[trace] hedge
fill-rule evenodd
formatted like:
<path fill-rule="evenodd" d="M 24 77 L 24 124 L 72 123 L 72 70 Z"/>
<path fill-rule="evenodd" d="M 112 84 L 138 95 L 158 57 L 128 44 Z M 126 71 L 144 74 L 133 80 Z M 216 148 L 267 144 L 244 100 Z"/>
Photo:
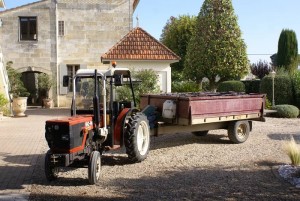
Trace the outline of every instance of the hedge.
<path fill-rule="evenodd" d="M 217 89 L 218 92 L 227 92 L 231 91 L 238 92 L 245 92 L 245 86 L 243 82 L 234 80 L 232 81 L 225 81 L 219 84 L 219 85 Z"/>
<path fill-rule="evenodd" d="M 275 103 L 276 105 L 285 104 L 293 104 L 293 87 L 291 78 L 287 75 L 276 75 L 275 79 L 274 80 L 274 95 Z M 267 98 L 271 101 L 273 100 L 272 83 L 272 77 L 270 76 L 265 76 L 261 81 L 260 89 L 260 93 L 262 93 L 267 94 Z"/>

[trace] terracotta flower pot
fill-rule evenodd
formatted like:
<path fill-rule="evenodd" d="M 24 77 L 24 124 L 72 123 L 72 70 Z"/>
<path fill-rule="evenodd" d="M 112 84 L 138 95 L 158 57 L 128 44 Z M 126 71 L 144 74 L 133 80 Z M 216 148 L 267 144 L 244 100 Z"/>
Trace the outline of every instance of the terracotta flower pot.
<path fill-rule="evenodd" d="M 53 107 L 53 103 L 52 99 L 46 98 L 44 99 L 43 100 L 43 106 L 46 108 L 52 108 Z"/>

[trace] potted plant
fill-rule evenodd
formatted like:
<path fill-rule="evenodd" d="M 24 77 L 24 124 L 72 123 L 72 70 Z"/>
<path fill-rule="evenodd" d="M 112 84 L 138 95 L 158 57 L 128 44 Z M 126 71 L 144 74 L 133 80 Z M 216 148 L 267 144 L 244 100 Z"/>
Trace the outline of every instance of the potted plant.
<path fill-rule="evenodd" d="M 26 116 L 24 112 L 26 111 L 27 107 L 27 99 L 29 95 L 29 93 L 25 87 L 21 79 L 22 74 L 16 70 L 12 67 L 13 62 L 9 61 L 6 66 L 9 82 L 10 89 L 9 93 L 10 92 L 12 99 L 12 108 L 15 116 L 21 117 L 22 116 Z"/>
<path fill-rule="evenodd" d="M 49 92 L 54 82 L 53 81 L 53 80 L 48 74 L 44 73 L 40 73 L 38 76 L 38 88 L 40 96 L 42 96 L 43 97 L 42 102 L 42 106 L 46 108 L 50 108 L 53 107 L 53 101 L 50 97 L 49 99 Z"/>

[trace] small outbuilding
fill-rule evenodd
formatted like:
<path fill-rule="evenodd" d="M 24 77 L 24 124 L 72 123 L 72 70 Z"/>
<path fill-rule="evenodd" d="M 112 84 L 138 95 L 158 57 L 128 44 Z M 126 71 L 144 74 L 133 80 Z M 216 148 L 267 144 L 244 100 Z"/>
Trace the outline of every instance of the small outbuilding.
<path fill-rule="evenodd" d="M 162 92 L 171 92 L 171 69 L 170 64 L 180 61 L 180 57 L 178 56 L 172 51 L 140 27 L 137 27 L 133 29 L 126 35 L 108 51 L 102 55 L 101 60 L 104 63 L 108 63 L 112 61 L 116 61 L 119 67 L 127 67 L 131 69 L 136 71 L 146 69 L 152 69 L 157 73 L 158 77 L 158 83 Z"/>

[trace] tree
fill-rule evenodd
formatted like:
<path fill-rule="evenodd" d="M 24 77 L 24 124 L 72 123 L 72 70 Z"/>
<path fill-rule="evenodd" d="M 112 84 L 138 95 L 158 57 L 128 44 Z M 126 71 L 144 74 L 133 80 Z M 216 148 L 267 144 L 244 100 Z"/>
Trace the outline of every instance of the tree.
<path fill-rule="evenodd" d="M 30 95 L 26 88 L 25 88 L 24 84 L 21 79 L 22 75 L 22 74 L 12 67 L 13 63 L 14 62 L 11 61 L 7 62 L 6 67 L 6 68 L 9 81 L 9 89 L 10 87 L 9 93 L 11 93 L 14 98 L 21 97 L 26 97 Z"/>
<path fill-rule="evenodd" d="M 277 53 L 276 53 L 270 56 L 271 62 L 271 63 L 274 69 L 277 65 Z"/>
<path fill-rule="evenodd" d="M 239 78 L 248 72 L 249 64 L 246 52 L 246 46 L 241 36 L 241 32 L 237 22 L 237 16 L 235 15 L 231 0 L 205 0 L 203 4 L 197 19 L 195 34 L 192 38 L 188 46 L 187 54 L 185 64 L 185 75 L 199 84 L 204 77 L 208 78 L 210 85 L 210 89 L 215 91 L 219 82 Z"/>
<path fill-rule="evenodd" d="M 180 80 L 182 76 L 181 76 L 184 66 L 184 64 L 188 43 L 194 32 L 195 28 L 196 21 L 196 17 L 194 16 L 185 15 L 181 16 L 177 17 L 179 18 L 174 17 L 170 17 L 163 30 L 161 36 L 160 41 L 169 48 L 175 53 L 182 58 L 179 62 L 171 64 L 172 70 L 172 80 Z"/>
<path fill-rule="evenodd" d="M 44 73 L 40 73 L 38 76 L 38 87 L 41 94 L 42 95 L 46 97 L 44 98 L 49 98 L 49 91 L 54 83 L 54 81 L 48 74 Z"/>
<path fill-rule="evenodd" d="M 280 67 L 284 68 L 290 73 L 296 72 L 294 71 L 297 70 L 298 64 L 298 46 L 296 34 L 293 30 L 285 29 L 283 29 L 280 35 L 278 43 L 277 60 L 277 66 Z"/>
<path fill-rule="evenodd" d="M 251 64 L 250 69 L 251 67 L 251 73 L 256 76 L 260 79 L 262 79 L 264 76 L 269 74 L 269 73 L 272 69 L 272 68 L 268 62 L 264 61 L 262 61 L 260 60 L 259 62 Z"/>

